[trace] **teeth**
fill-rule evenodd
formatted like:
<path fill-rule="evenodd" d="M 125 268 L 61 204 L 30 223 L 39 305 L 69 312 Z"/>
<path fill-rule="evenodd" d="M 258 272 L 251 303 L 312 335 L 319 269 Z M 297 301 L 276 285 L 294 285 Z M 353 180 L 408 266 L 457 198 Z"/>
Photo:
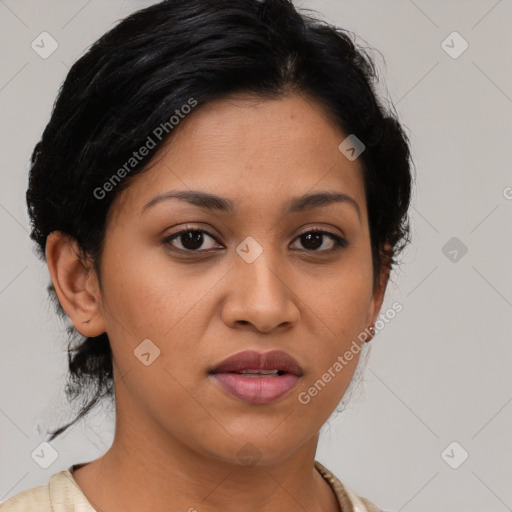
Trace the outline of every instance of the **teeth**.
<path fill-rule="evenodd" d="M 275 369 L 273 370 L 244 370 L 238 373 L 244 375 L 250 376 L 255 375 L 278 375 L 279 371 L 279 370 Z"/>

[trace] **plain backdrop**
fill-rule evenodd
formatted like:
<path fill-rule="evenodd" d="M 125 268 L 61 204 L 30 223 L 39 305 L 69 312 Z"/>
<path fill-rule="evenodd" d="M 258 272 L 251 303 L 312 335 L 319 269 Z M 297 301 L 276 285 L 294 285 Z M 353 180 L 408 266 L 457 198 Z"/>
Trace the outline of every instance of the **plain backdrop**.
<path fill-rule="evenodd" d="M 333 416 L 323 428 L 317 458 L 358 494 L 368 497 L 387 511 L 473 511 L 500 512 L 512 509 L 512 393 L 511 378 L 512 246 L 511 242 L 512 192 L 511 160 L 512 114 L 512 4 L 511 0 L 449 1 L 405 0 L 297 1 L 295 5 L 316 10 L 326 20 L 359 35 L 361 44 L 371 47 L 383 80 L 382 93 L 393 101 L 411 139 L 417 178 L 412 210 L 413 243 L 404 254 L 401 270 L 393 276 L 382 311 L 398 300 L 404 309 L 374 338 L 362 385 L 344 412 Z M 46 470 L 37 465 L 31 456 L 46 437 L 46 429 L 61 425 L 71 414 L 63 392 L 67 367 L 65 325 L 58 320 L 46 296 L 47 268 L 36 257 L 30 240 L 25 201 L 29 156 L 48 121 L 56 94 L 70 66 L 86 48 L 119 20 L 151 2 L 145 1 L 1 0 L 0 27 L 2 66 L 0 73 L 1 145 L 0 225 L 2 245 L 0 265 L 1 356 L 0 361 L 0 502 L 28 488 L 47 483 L 51 475 L 72 465 L 99 457 L 111 444 L 114 418 L 101 409 L 51 444 L 58 457 Z M 51 55 L 44 59 L 30 46 L 45 31 L 59 44 Z"/>

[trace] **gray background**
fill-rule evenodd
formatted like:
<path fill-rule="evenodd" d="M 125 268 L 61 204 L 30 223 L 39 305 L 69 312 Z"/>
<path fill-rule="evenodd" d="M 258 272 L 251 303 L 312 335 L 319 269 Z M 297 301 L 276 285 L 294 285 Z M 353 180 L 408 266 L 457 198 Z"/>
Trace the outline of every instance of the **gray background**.
<path fill-rule="evenodd" d="M 388 291 L 383 312 L 397 299 L 404 308 L 374 339 L 362 387 L 350 402 L 348 410 L 332 418 L 323 429 L 317 458 L 358 494 L 369 497 L 384 509 L 402 511 L 512 511 L 512 403 L 511 371 L 512 248 L 510 233 L 512 210 L 511 142 L 512 138 L 511 37 L 512 5 L 511 0 L 451 1 L 402 0 L 386 1 L 310 1 L 295 4 L 317 10 L 326 20 L 354 32 L 385 57 L 373 53 L 387 86 L 387 91 L 411 137 L 417 174 L 417 187 L 411 212 L 414 242 L 404 255 L 402 267 Z M 28 1 L 0 0 L 0 33 L 3 65 L 0 73 L 1 141 L 0 225 L 2 237 L 0 273 L 1 354 L 0 363 L 0 502 L 35 485 L 46 484 L 50 476 L 74 463 L 92 460 L 107 450 L 112 439 L 113 416 L 101 409 L 52 444 L 59 458 L 46 469 L 41 469 L 30 456 L 46 436 L 44 432 L 68 419 L 69 411 L 63 391 L 66 368 L 65 326 L 58 321 L 46 297 L 48 274 L 45 265 L 36 258 L 29 238 L 25 199 L 29 155 L 47 123 L 58 88 L 72 63 L 115 22 L 152 1 Z M 43 30 L 50 33 L 60 46 L 44 60 L 30 46 Z M 454 59 L 445 51 L 460 52 L 462 41 L 452 36 L 442 43 L 455 30 L 470 44 L 466 51 Z M 465 449 L 470 457 L 456 469 L 462 458 Z M 459 444 L 445 450 L 454 440 Z"/>

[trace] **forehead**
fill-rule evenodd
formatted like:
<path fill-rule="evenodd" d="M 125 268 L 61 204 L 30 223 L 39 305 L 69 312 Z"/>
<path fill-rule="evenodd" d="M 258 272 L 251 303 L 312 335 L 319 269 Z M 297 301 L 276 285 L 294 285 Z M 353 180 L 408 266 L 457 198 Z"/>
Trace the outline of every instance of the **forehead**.
<path fill-rule="evenodd" d="M 141 210 L 152 197 L 170 190 L 200 190 L 229 198 L 238 203 L 250 204 L 252 208 L 268 209 L 271 203 L 321 189 L 330 189 L 351 195 L 365 211 L 364 185 L 362 169 L 358 160 L 350 161 L 339 151 L 338 146 L 347 136 L 332 120 L 322 105 L 310 98 L 294 94 L 268 100 L 246 95 L 238 95 L 230 98 L 211 101 L 199 107 L 182 120 L 155 156 L 148 169 L 132 179 L 130 186 L 119 194 L 118 207 L 129 204 L 130 211 Z"/>

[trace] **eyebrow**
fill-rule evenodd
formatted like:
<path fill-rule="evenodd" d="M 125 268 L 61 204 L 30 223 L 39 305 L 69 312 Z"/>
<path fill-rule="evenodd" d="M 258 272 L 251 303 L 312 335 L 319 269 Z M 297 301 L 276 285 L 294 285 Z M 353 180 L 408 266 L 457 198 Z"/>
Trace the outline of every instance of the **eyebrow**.
<path fill-rule="evenodd" d="M 193 190 L 172 190 L 158 195 L 149 201 L 142 209 L 142 213 L 159 203 L 166 200 L 175 199 L 183 200 L 195 206 L 210 210 L 214 210 L 233 214 L 237 212 L 237 208 L 235 204 L 232 200 L 201 191 Z M 343 193 L 331 191 L 320 191 L 292 198 L 287 202 L 285 214 L 296 213 L 320 207 L 324 207 L 336 203 L 344 203 L 350 205 L 356 210 L 359 220 L 361 220 L 361 212 L 358 203 L 350 196 Z"/>

